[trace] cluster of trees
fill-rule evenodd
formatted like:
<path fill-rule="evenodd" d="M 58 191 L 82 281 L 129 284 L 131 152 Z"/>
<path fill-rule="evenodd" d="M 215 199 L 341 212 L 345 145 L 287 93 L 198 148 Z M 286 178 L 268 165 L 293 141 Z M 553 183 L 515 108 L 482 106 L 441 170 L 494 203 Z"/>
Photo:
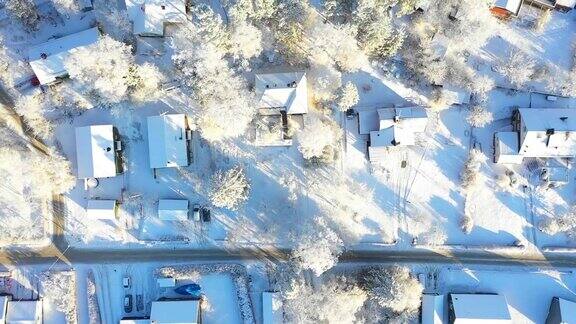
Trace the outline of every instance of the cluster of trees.
<path fill-rule="evenodd" d="M 5 7 L 8 12 L 19 21 L 20 21 L 25 28 L 29 30 L 36 30 L 40 21 L 40 17 L 38 13 L 38 8 L 33 0 L 5 0 Z"/>
<path fill-rule="evenodd" d="M 339 133 L 337 127 L 332 120 L 312 115 L 306 121 L 306 127 L 297 133 L 298 150 L 302 153 L 303 158 L 311 164 L 324 164 L 332 162 L 335 158 L 337 146 L 337 142 L 339 138 Z"/>

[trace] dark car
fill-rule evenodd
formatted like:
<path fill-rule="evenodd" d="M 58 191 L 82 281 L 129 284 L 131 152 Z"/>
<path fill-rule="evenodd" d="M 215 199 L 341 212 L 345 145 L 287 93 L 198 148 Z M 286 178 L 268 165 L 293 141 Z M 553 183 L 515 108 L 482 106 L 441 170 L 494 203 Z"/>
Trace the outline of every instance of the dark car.
<path fill-rule="evenodd" d="M 131 313 L 133 308 L 132 301 L 132 295 L 125 295 L 124 300 L 124 309 L 125 313 Z"/>
<path fill-rule="evenodd" d="M 211 213 L 209 209 L 205 207 L 203 209 L 202 207 L 201 213 L 203 222 L 210 222 L 211 220 Z"/>

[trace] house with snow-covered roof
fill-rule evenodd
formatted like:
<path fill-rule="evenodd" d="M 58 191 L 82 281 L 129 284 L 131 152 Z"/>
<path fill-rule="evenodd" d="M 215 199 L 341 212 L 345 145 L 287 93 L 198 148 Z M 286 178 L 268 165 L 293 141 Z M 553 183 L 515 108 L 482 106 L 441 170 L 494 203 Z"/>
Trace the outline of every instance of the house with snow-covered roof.
<path fill-rule="evenodd" d="M 546 324 L 565 324 L 576 323 L 576 302 L 571 301 L 558 297 L 554 297 L 551 303 L 546 321 Z"/>
<path fill-rule="evenodd" d="M 574 8 L 576 4 L 576 0 L 523 0 L 527 3 L 544 9 L 554 9 L 562 11 L 568 11 Z"/>
<path fill-rule="evenodd" d="M 6 324 L 43 324 L 43 313 L 42 300 L 13 300 L 8 302 L 6 314 Z"/>
<path fill-rule="evenodd" d="M 415 145 L 416 139 L 416 134 L 424 132 L 428 121 L 428 117 L 425 108 L 421 107 L 407 107 L 403 108 L 385 108 L 358 112 L 359 128 L 360 135 L 369 135 L 368 155 L 371 162 L 377 162 L 383 159 L 390 148 L 400 146 L 408 146 Z"/>
<path fill-rule="evenodd" d="M 33 71 L 41 85 L 47 85 L 58 81 L 69 76 L 64 64 L 70 54 L 76 49 L 96 43 L 101 35 L 97 27 L 86 30 L 58 38 L 52 39 L 44 43 L 31 47 L 28 51 L 29 62 Z"/>
<path fill-rule="evenodd" d="M 163 37 L 166 24 L 175 24 L 187 22 L 186 5 L 185 0 L 127 0 L 126 3 L 129 17 L 133 24 L 133 33 L 140 36 L 159 37 Z"/>
<path fill-rule="evenodd" d="M 270 109 L 275 109 L 290 115 L 306 114 L 308 111 L 308 94 L 306 73 L 302 71 L 298 72 L 268 73 L 260 74 L 256 74 L 255 79 L 255 90 L 257 97 L 258 103 L 257 107 L 261 110 Z"/>
<path fill-rule="evenodd" d="M 484 323 L 489 324 L 512 324 L 512 319 L 510 314 L 505 296 L 496 294 L 449 294 L 448 302 L 449 306 L 449 323 L 456 324 L 464 324 L 471 323 L 480 324 Z"/>
<path fill-rule="evenodd" d="M 160 199 L 158 205 L 158 216 L 160 220 L 171 221 L 184 221 L 188 220 L 189 201 L 184 199 Z"/>
<path fill-rule="evenodd" d="M 197 324 L 201 323 L 201 300 L 162 300 L 152 302 L 150 317 L 150 322 L 154 324 Z"/>
<path fill-rule="evenodd" d="M 111 125 L 94 125 L 90 126 L 80 127 L 75 128 L 76 142 L 77 168 L 78 178 L 84 179 L 113 177 L 121 173 L 122 169 L 120 159 L 121 144 L 116 129 Z"/>
<path fill-rule="evenodd" d="M 107 220 L 115 220 L 117 212 L 117 200 L 88 200 L 86 208 L 86 216 L 92 219 Z"/>
<path fill-rule="evenodd" d="M 491 13 L 495 16 L 499 18 L 508 18 L 513 17 L 517 17 L 523 3 L 523 0 L 496 0 L 490 9 Z"/>
<path fill-rule="evenodd" d="M 149 156 L 150 168 L 159 168 L 185 166 L 189 166 L 188 144 L 191 139 L 191 133 L 188 129 L 186 116 L 183 114 L 169 114 L 158 116 L 151 116 L 147 118 Z"/>

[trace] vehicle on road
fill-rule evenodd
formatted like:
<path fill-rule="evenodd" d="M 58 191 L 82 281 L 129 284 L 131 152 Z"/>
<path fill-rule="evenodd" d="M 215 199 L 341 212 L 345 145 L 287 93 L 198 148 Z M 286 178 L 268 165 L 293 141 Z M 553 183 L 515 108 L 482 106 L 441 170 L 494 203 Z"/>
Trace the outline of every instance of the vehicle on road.
<path fill-rule="evenodd" d="M 136 297 L 136 307 L 137 311 L 142 311 L 144 309 L 143 300 L 143 296 L 141 294 L 137 294 Z"/>
<path fill-rule="evenodd" d="M 125 313 L 131 313 L 133 308 L 132 303 L 132 295 L 128 295 L 130 294 L 126 295 L 125 294 L 124 301 L 124 309 Z"/>
<path fill-rule="evenodd" d="M 193 214 L 192 212 L 193 217 L 193 220 L 199 222 L 201 220 L 200 215 L 200 205 L 198 204 L 194 204 L 193 209 Z"/>
<path fill-rule="evenodd" d="M 123 288 L 128 289 L 131 287 L 131 278 L 128 276 L 124 276 L 122 282 Z"/>
<path fill-rule="evenodd" d="M 201 211 L 202 218 L 203 222 L 210 222 L 211 220 L 211 214 L 210 209 L 206 208 L 208 207 L 203 207 Z"/>

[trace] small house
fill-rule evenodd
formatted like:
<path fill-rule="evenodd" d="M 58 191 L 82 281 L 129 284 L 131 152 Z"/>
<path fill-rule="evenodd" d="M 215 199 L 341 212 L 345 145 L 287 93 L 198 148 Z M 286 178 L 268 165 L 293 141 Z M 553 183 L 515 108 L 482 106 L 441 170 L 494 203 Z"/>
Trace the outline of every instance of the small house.
<path fill-rule="evenodd" d="M 201 304 L 200 300 L 163 300 L 161 301 L 154 301 L 151 306 L 150 321 L 155 324 L 197 324 L 201 323 Z"/>
<path fill-rule="evenodd" d="M 38 80 L 41 85 L 48 85 L 68 76 L 64 63 L 67 59 L 70 53 L 75 49 L 91 45 L 98 41 L 100 34 L 97 28 L 93 28 L 59 38 L 52 39 L 39 45 L 31 47 L 28 52 L 29 61 L 32 69 Z"/>
<path fill-rule="evenodd" d="M 444 295 L 432 294 L 423 294 L 422 297 L 421 322 L 421 324 L 441 324 L 445 323 L 444 317 L 445 311 L 445 305 L 444 301 L 445 297 Z"/>
<path fill-rule="evenodd" d="M 92 219 L 107 220 L 116 220 L 117 214 L 117 200 L 88 200 L 86 210 L 87 217 Z"/>
<path fill-rule="evenodd" d="M 558 297 L 554 297 L 552 300 L 547 318 L 545 324 L 569 324 L 576 323 L 576 302 L 571 301 Z"/>
<path fill-rule="evenodd" d="M 554 9 L 562 11 L 568 11 L 574 8 L 576 4 L 576 0 L 523 0 L 527 3 L 538 7 L 544 9 L 548 9 L 550 10 Z"/>
<path fill-rule="evenodd" d="M 121 173 L 120 153 L 121 145 L 116 129 L 111 125 L 95 125 L 91 126 L 79 127 L 75 128 L 76 142 L 76 150 L 78 169 L 78 178 L 84 179 L 93 178 L 102 178 L 113 177 Z"/>
<path fill-rule="evenodd" d="M 471 93 L 469 90 L 459 87 L 448 85 L 443 85 L 441 91 L 442 97 L 445 101 L 447 105 L 466 105 L 470 103 Z"/>
<path fill-rule="evenodd" d="M 164 37 L 165 24 L 175 24 L 187 22 L 186 5 L 185 0 L 127 0 L 126 3 L 129 16 L 133 23 L 133 33 L 140 36 L 159 37 Z"/>
<path fill-rule="evenodd" d="M 483 323 L 490 324 L 513 324 L 506 299 L 503 295 L 493 294 L 449 294 L 448 302 L 449 304 L 449 323 L 454 324 L 474 323 L 479 324 Z"/>
<path fill-rule="evenodd" d="M 274 324 L 283 323 L 283 316 L 282 301 L 278 292 L 262 292 L 262 304 L 263 320 L 263 324 Z"/>
<path fill-rule="evenodd" d="M 176 279 L 174 278 L 157 278 L 157 283 L 159 288 L 171 288 L 176 286 Z"/>
<path fill-rule="evenodd" d="M 256 74 L 255 81 L 255 90 L 258 101 L 258 108 L 261 110 L 267 109 L 276 110 L 280 113 L 284 113 L 288 115 L 300 115 L 308 113 L 308 94 L 306 73 L 301 71 L 299 72 L 271 73 L 263 74 Z"/>
<path fill-rule="evenodd" d="M 160 199 L 158 205 L 158 216 L 160 220 L 169 221 L 184 221 L 188 220 L 188 216 L 189 204 L 188 200 L 164 199 Z"/>
<path fill-rule="evenodd" d="M 523 0 L 496 0 L 490 10 L 493 15 L 499 18 L 506 19 L 512 17 L 517 17 L 523 3 Z"/>
<path fill-rule="evenodd" d="M 30 300 L 26 301 L 20 300 L 16 301 L 14 300 L 8 302 L 7 310 L 6 315 L 6 324 L 20 324 L 24 323 L 29 324 L 43 324 L 43 315 L 42 300 Z"/>
<path fill-rule="evenodd" d="M 148 134 L 148 140 L 150 167 L 154 168 L 189 166 L 188 144 L 191 139 L 191 133 L 187 127 L 187 117 L 183 114 L 167 114 L 169 115 L 151 116 L 147 118 Z"/>
<path fill-rule="evenodd" d="M 519 137 L 517 132 L 496 132 L 494 138 L 494 142 L 495 156 L 494 161 L 495 163 L 510 164 L 521 164 L 524 157 L 518 154 L 519 141 Z"/>

